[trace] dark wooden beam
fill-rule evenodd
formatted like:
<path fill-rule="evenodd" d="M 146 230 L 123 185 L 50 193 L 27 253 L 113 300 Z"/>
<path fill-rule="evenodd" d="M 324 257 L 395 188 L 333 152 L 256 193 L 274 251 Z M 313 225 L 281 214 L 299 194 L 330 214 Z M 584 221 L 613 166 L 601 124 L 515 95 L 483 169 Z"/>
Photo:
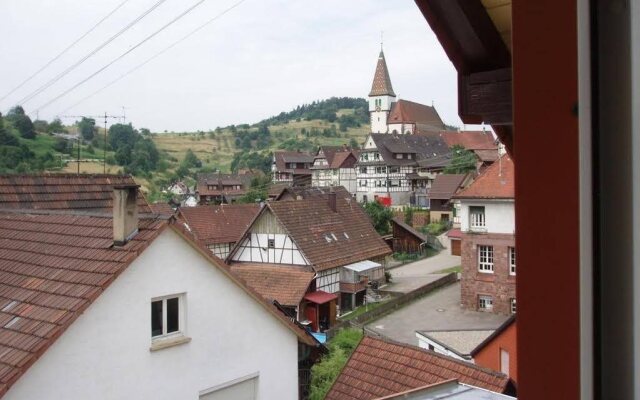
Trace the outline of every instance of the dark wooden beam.
<path fill-rule="evenodd" d="M 478 123 L 478 121 L 493 125 L 511 124 L 512 120 L 511 68 L 505 68 L 489 71 L 462 75 L 459 80 L 460 89 L 459 114 L 464 123 Z"/>

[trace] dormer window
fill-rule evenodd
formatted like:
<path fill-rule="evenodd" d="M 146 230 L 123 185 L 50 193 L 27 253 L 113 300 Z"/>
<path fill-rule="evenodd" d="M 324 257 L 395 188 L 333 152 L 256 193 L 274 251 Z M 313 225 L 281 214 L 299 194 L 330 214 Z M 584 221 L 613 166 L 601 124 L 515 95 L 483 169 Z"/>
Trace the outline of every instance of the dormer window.
<path fill-rule="evenodd" d="M 404 154 L 400 153 L 397 153 L 396 155 L 396 159 L 403 159 Z"/>
<path fill-rule="evenodd" d="M 410 154 L 407 154 L 407 159 L 412 159 L 412 154 L 408 153 Z"/>

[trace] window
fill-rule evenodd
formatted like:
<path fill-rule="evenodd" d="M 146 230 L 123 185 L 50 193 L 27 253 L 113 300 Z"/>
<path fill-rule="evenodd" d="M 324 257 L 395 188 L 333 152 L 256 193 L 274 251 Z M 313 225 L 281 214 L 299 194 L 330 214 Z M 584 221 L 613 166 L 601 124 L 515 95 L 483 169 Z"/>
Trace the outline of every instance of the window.
<path fill-rule="evenodd" d="M 428 350 L 435 351 L 435 347 L 431 344 L 428 344 Z"/>
<path fill-rule="evenodd" d="M 510 301 L 510 308 L 511 314 L 516 314 L 516 300 L 515 298 L 511 298 Z"/>
<path fill-rule="evenodd" d="M 493 246 L 479 245 L 478 248 L 478 271 L 485 273 L 493 273 L 494 269 L 493 256 Z"/>
<path fill-rule="evenodd" d="M 493 301 L 491 296 L 480 295 L 479 297 L 478 306 L 479 311 L 491 311 L 493 307 Z"/>
<path fill-rule="evenodd" d="M 367 173 L 367 167 L 360 167 L 360 173 L 365 174 Z"/>
<path fill-rule="evenodd" d="M 514 247 L 509 247 L 508 255 L 509 259 L 509 274 L 512 275 L 516 275 L 516 252 Z"/>
<path fill-rule="evenodd" d="M 389 168 L 389 173 L 398 173 L 400 172 L 400 168 L 397 166 L 392 166 L 390 167 Z"/>
<path fill-rule="evenodd" d="M 178 334 L 182 333 L 184 329 L 182 319 L 183 296 L 179 295 L 175 295 L 162 298 L 154 299 L 151 303 L 151 335 L 154 339 Z"/>
<path fill-rule="evenodd" d="M 407 154 L 407 159 L 412 159 L 412 154 Z"/>
<path fill-rule="evenodd" d="M 275 248 L 275 239 L 268 239 L 268 248 Z"/>
<path fill-rule="evenodd" d="M 386 166 L 379 166 L 375 168 L 376 175 L 377 174 L 385 174 L 386 172 Z"/>
<path fill-rule="evenodd" d="M 508 376 L 509 374 L 509 361 L 510 357 L 509 356 L 509 352 L 506 350 L 501 348 L 500 351 L 500 356 L 501 372 Z"/>
<path fill-rule="evenodd" d="M 374 153 L 373 156 L 374 156 L 374 160 L 379 160 L 380 158 L 380 157 L 379 153 Z"/>
<path fill-rule="evenodd" d="M 403 159 L 403 153 L 397 153 L 396 155 L 396 159 Z"/>
<path fill-rule="evenodd" d="M 367 185 L 367 180 L 360 180 L 359 182 L 359 186 L 364 187 L 368 186 Z"/>
<path fill-rule="evenodd" d="M 483 231 L 486 226 L 485 215 L 485 206 L 469 206 L 470 214 L 470 230 L 477 230 L 479 229 Z"/>

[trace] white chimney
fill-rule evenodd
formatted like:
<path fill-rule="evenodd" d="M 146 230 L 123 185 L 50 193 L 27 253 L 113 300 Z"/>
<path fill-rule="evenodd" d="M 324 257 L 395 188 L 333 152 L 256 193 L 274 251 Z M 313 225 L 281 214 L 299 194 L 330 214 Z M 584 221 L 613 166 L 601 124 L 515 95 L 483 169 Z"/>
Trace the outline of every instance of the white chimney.
<path fill-rule="evenodd" d="M 138 222 L 137 193 L 140 185 L 130 184 L 124 185 L 117 185 L 113 187 L 113 233 L 114 245 L 119 246 L 123 246 L 138 233 Z"/>

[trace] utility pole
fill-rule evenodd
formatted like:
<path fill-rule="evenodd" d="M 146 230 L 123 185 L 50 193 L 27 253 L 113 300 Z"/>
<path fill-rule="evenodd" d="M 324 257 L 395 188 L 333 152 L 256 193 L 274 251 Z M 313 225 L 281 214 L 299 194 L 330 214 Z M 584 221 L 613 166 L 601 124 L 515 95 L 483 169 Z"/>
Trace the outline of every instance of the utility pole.
<path fill-rule="evenodd" d="M 104 115 L 69 115 L 57 116 L 60 118 L 71 118 L 75 119 L 82 118 L 91 118 L 95 120 L 100 118 L 104 118 L 104 130 L 105 128 L 104 137 L 103 162 L 103 173 L 106 174 L 106 162 L 107 140 L 107 122 L 109 118 L 114 119 L 122 119 L 125 117 L 123 116 L 108 115 L 105 111 Z M 77 173 L 80 174 L 80 167 L 81 145 L 82 134 L 79 132 L 78 140 L 77 161 Z M 124 113 L 124 107 L 122 107 L 123 111 Z"/>

